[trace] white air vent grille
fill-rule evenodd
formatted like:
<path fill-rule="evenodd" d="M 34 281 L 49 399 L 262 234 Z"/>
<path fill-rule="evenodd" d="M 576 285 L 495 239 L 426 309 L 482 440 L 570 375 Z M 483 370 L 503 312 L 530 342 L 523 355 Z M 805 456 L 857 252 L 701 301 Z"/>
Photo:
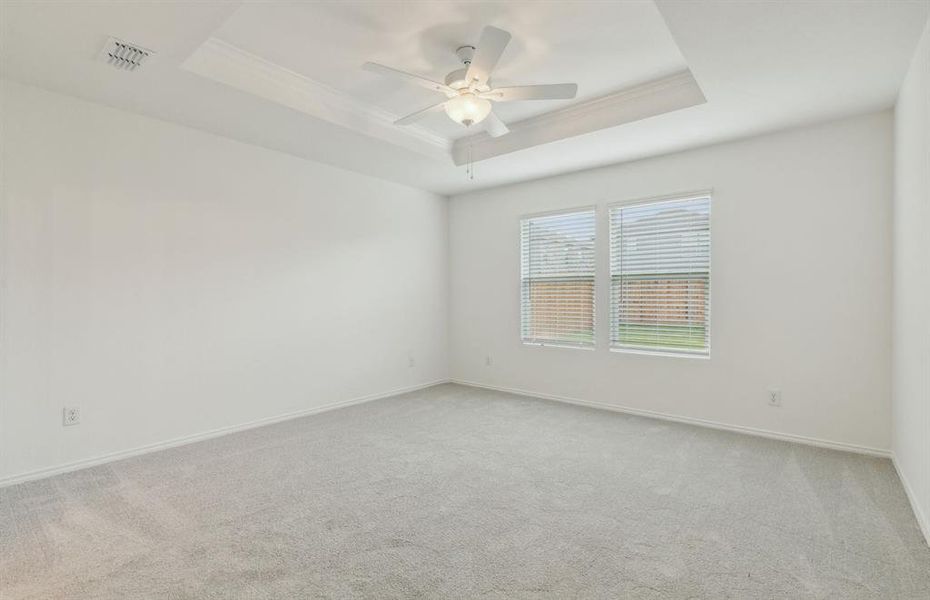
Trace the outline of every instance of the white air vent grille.
<path fill-rule="evenodd" d="M 100 59 L 120 69 L 132 71 L 137 70 L 154 52 L 136 45 L 128 43 L 116 38 L 109 38 L 100 55 Z"/>

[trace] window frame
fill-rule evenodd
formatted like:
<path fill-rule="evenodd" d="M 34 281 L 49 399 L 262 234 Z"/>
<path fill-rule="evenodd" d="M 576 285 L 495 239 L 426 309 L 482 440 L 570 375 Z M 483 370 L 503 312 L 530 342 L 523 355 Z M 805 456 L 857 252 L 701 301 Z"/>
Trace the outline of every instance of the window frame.
<path fill-rule="evenodd" d="M 599 208 L 597 204 L 587 205 L 523 214 L 519 216 L 517 221 L 518 233 L 517 239 L 518 253 L 519 317 L 518 321 L 519 331 L 519 338 L 523 346 L 546 347 L 573 349 L 593 351 L 597 349 L 598 341 L 597 329 L 598 321 L 597 315 L 598 311 L 597 297 L 598 293 L 598 234 Z M 528 220 L 538 218 L 583 212 L 592 212 L 594 216 L 594 238 L 592 284 L 592 341 L 588 343 L 581 342 L 575 343 L 564 341 L 546 341 L 524 337 L 524 288 L 523 265 L 524 260 L 523 251 L 523 223 Z"/>
<path fill-rule="evenodd" d="M 702 359 L 707 360 L 711 358 L 712 342 L 713 251 L 713 189 L 700 190 L 662 195 L 643 198 L 634 198 L 609 202 L 606 207 L 607 239 L 607 295 L 608 325 L 607 342 L 609 351 L 624 354 L 632 354 L 678 358 Z M 707 278 L 708 284 L 705 322 L 707 346 L 699 350 L 690 351 L 684 348 L 654 347 L 618 344 L 613 342 L 614 304 L 612 261 L 613 251 L 612 212 L 616 209 L 667 202 L 694 200 L 707 197 L 708 203 L 708 261 Z"/>

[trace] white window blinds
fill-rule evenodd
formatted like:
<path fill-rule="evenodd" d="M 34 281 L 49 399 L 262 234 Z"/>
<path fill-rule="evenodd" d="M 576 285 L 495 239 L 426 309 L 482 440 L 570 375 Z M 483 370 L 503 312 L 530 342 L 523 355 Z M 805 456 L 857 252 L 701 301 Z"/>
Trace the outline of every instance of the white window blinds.
<path fill-rule="evenodd" d="M 710 344 L 710 195 L 615 206 L 610 208 L 610 271 L 611 275 L 610 342 L 612 347 L 683 353 L 708 354 Z"/>
<path fill-rule="evenodd" d="M 521 222 L 521 325 L 523 341 L 529 343 L 580 346 L 594 346 L 595 244 L 595 209 L 591 209 L 523 218 Z"/>

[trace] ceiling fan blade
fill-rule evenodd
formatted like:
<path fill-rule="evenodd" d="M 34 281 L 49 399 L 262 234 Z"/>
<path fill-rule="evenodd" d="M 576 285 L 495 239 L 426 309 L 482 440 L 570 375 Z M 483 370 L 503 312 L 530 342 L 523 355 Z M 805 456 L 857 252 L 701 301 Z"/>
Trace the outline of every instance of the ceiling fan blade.
<path fill-rule="evenodd" d="M 511 38 L 511 34 L 503 30 L 487 25 L 483 30 L 473 57 L 466 74 L 466 81 L 471 82 L 486 83 Z"/>
<path fill-rule="evenodd" d="M 484 122 L 487 133 L 492 137 L 500 137 L 510 132 L 508 127 L 493 111 L 489 113 Z"/>
<path fill-rule="evenodd" d="M 445 85 L 417 75 L 372 62 L 367 62 L 362 66 L 365 70 L 402 79 L 432 90 L 445 94 L 450 97 L 456 95 L 456 91 Z"/>
<path fill-rule="evenodd" d="M 438 112 L 444 108 L 445 102 L 439 103 L 420 110 L 394 121 L 394 125 L 403 126 L 411 124 L 434 112 Z"/>
<path fill-rule="evenodd" d="M 577 84 L 570 83 L 566 84 L 559 84 L 519 86 L 499 88 L 480 94 L 480 97 L 500 102 L 530 100 L 569 99 L 574 98 L 577 94 Z"/>

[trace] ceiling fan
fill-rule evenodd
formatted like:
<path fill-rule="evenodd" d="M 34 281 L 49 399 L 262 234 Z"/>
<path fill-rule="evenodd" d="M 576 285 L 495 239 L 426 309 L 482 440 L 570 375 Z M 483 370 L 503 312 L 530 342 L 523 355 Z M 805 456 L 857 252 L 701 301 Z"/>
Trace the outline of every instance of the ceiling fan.
<path fill-rule="evenodd" d="M 509 132 L 507 125 L 493 112 L 491 101 L 500 102 L 531 100 L 572 99 L 577 95 L 577 84 L 572 83 L 491 88 L 490 76 L 511 38 L 510 33 L 488 25 L 483 30 L 477 46 L 460 46 L 455 52 L 465 66 L 446 75 L 444 84 L 420 76 L 372 62 L 364 63 L 363 68 L 370 71 L 396 77 L 446 95 L 448 99 L 420 110 L 395 121 L 395 125 L 402 126 L 411 124 L 430 114 L 444 110 L 452 120 L 467 127 L 484 121 L 487 132 L 493 137 L 499 137 Z"/>

